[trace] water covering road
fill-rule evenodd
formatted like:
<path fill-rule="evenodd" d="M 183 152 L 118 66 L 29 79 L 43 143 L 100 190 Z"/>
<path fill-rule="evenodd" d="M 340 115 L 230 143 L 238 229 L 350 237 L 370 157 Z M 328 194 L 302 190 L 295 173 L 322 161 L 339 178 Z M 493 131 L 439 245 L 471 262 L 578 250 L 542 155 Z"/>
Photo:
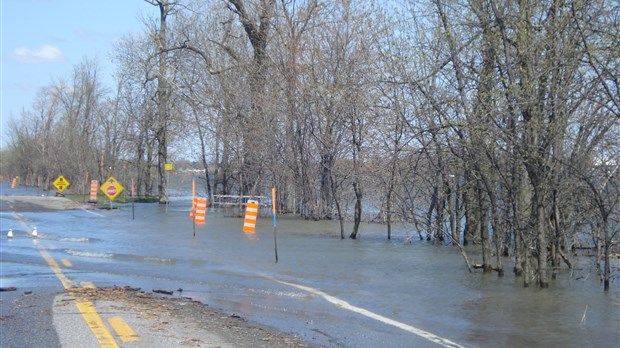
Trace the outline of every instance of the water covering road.
<path fill-rule="evenodd" d="M 588 259 L 580 260 L 579 270 L 562 272 L 549 289 L 523 288 L 520 279 L 515 279 L 509 271 L 503 279 L 494 274 L 468 273 L 458 249 L 415 241 L 411 244 L 404 243 L 407 231 L 397 231 L 393 240 L 385 240 L 384 225 L 363 224 L 360 240 L 340 240 L 337 223 L 330 222 L 310 222 L 287 218 L 278 219 L 278 245 L 279 263 L 275 263 L 271 219 L 267 216 L 258 220 L 256 237 L 249 237 L 241 232 L 242 218 L 225 216 L 221 211 L 208 210 L 206 225 L 198 226 L 194 237 L 189 217 L 189 196 L 173 199 L 168 207 L 152 204 L 136 204 L 133 221 L 131 205 L 117 205 L 119 209 L 74 210 L 58 212 L 14 213 L 3 211 L 0 215 L 3 284 L 19 283 L 20 274 L 40 271 L 42 280 L 54 277 L 41 258 L 38 248 L 43 246 L 55 260 L 69 260 L 73 266 L 64 273 L 76 282 L 92 282 L 97 286 L 128 285 L 145 289 L 183 289 L 182 295 L 283 331 L 293 333 L 310 342 L 332 347 L 435 347 L 439 346 L 494 347 L 547 346 L 551 347 L 620 346 L 620 293 L 618 283 L 614 281 L 611 292 L 603 292 Z M 20 188 L 13 191 L 4 186 L 2 194 L 37 194 L 36 190 Z M 36 226 L 40 235 L 38 241 L 29 238 L 27 229 Z M 7 228 L 13 228 L 16 238 L 7 241 Z M 16 216 L 24 220 L 27 227 L 17 221 Z M 470 257 L 475 257 L 475 249 L 469 249 Z"/>

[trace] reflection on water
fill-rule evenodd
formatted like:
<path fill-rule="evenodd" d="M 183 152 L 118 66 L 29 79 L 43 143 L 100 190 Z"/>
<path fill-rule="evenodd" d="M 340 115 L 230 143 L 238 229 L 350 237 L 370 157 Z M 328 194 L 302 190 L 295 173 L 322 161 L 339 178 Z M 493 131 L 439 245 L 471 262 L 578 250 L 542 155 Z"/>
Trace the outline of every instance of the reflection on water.
<path fill-rule="evenodd" d="M 329 346 L 359 347 L 434 346 L 431 342 L 399 329 L 335 306 L 319 296 L 272 280 L 276 279 L 313 288 L 381 316 L 424 330 L 466 346 L 495 347 L 552 346 L 563 347 L 604 346 L 620 346 L 620 294 L 617 281 L 612 284 L 612 291 L 604 293 L 592 270 L 562 271 L 548 289 L 522 288 L 522 279 L 515 279 L 509 271 L 500 279 L 494 274 L 468 273 L 458 249 L 416 241 L 411 244 L 404 243 L 408 230 L 394 231 L 394 240 L 386 241 L 384 225 L 362 225 L 361 240 L 339 240 L 339 225 L 334 222 L 310 222 L 282 217 L 278 222 L 278 263 L 274 262 L 272 222 L 269 218 L 258 219 L 256 238 L 247 238 L 241 230 L 242 218 L 225 217 L 221 212 L 209 210 L 205 225 L 197 226 L 194 238 L 192 222 L 187 217 L 189 201 L 175 200 L 167 208 L 154 204 L 136 204 L 136 220 L 131 219 L 131 205 L 120 209 L 96 211 L 104 218 L 78 210 L 59 213 L 24 213 L 23 217 L 29 225 L 38 227 L 47 238 L 40 240 L 56 259 L 69 259 L 74 266 L 69 275 L 79 281 L 91 281 L 100 286 L 117 284 L 154 288 L 184 289 L 183 294 L 285 331 L 292 332 L 312 342 Z M 36 247 L 26 237 L 17 237 L 10 242 L 2 235 L 3 262 L 17 263 L 37 258 Z M 10 216 L 1 214 L 2 230 L 18 227 Z M 469 249 L 470 257 L 478 255 L 475 249 Z M 507 261 L 505 268 L 509 270 L 513 267 Z"/>

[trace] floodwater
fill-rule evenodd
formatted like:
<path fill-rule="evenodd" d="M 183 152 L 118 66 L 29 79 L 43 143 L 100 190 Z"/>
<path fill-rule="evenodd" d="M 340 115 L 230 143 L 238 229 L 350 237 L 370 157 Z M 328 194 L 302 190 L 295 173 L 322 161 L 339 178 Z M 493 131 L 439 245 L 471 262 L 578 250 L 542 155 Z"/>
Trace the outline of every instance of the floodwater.
<path fill-rule="evenodd" d="M 395 231 L 391 242 L 385 239 L 385 225 L 363 224 L 360 240 L 340 240 L 338 223 L 331 222 L 311 222 L 282 217 L 278 220 L 277 235 L 279 262 L 275 262 L 272 218 L 268 215 L 259 219 L 255 236 L 247 236 L 241 230 L 242 218 L 225 216 L 221 211 L 208 210 L 205 225 L 197 225 L 193 237 L 193 227 L 188 215 L 190 203 L 188 198 L 176 198 L 167 207 L 156 204 L 136 204 L 134 221 L 131 205 L 115 205 L 118 209 L 77 210 L 60 212 L 19 213 L 25 224 L 18 222 L 14 214 L 4 211 L 0 214 L 3 287 L 19 281 L 19 276 L 36 265 L 45 265 L 37 248 L 44 247 L 55 260 L 69 260 L 73 266 L 62 271 L 77 283 L 88 281 L 98 286 L 127 285 L 150 291 L 155 288 L 170 290 L 183 289 L 179 296 L 190 297 L 215 307 L 301 337 L 310 342 L 331 347 L 419 347 L 454 346 L 477 347 L 620 347 L 620 287 L 618 281 L 613 282 L 611 291 L 604 293 L 589 259 L 578 260 L 577 270 L 561 272 L 548 289 L 523 288 L 521 279 L 515 279 L 508 263 L 505 277 L 499 279 L 496 274 L 468 273 L 459 249 L 448 246 L 437 246 L 421 241 L 406 242 L 407 230 Z M 36 226 L 41 236 L 33 241 L 26 233 Z M 16 238 L 7 241 L 7 228 L 13 228 Z M 468 250 L 470 258 L 479 257 L 474 247 Z M 12 194 L 3 182 L 2 194 Z M 33 194 L 31 190 L 21 189 L 18 193 Z M 47 276 L 53 277 L 51 270 L 47 269 Z"/>

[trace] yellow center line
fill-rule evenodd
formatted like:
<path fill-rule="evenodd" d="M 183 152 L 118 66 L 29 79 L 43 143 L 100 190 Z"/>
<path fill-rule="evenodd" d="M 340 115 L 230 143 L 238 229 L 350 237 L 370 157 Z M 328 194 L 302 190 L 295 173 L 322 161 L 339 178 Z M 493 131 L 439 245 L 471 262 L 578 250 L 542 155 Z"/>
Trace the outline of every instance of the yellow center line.
<path fill-rule="evenodd" d="M 81 314 L 102 348 L 119 348 L 116 341 L 97 312 L 95 306 L 90 301 L 74 299 L 74 302 Z M 66 290 L 78 287 L 75 282 L 67 277 L 62 271 L 59 265 L 49 254 L 45 248 L 39 246 L 38 248 L 41 255 L 60 281 Z M 140 338 L 120 317 L 110 318 L 110 324 L 123 342 L 127 342 L 140 340 Z M 28 230 L 29 228 L 24 219 L 13 211 L 12 215 L 18 221 Z M 72 263 L 68 260 L 64 259 L 61 261 L 65 267 L 72 267 Z M 94 284 L 87 282 L 83 282 L 85 288 L 95 288 Z"/>
<path fill-rule="evenodd" d="M 64 289 L 70 289 L 78 286 L 71 280 L 65 276 L 60 267 L 52 257 L 48 253 L 43 247 L 39 247 L 39 251 L 42 256 L 48 264 L 49 266 L 54 272 L 63 285 Z"/>
<path fill-rule="evenodd" d="M 102 348 L 119 348 L 113 336 L 105 326 L 104 322 L 96 311 L 94 305 L 89 301 L 74 300 L 77 307 L 81 314 Z M 49 266 L 54 272 L 63 285 L 66 290 L 77 287 L 77 284 L 65 276 L 60 267 L 56 262 L 43 247 L 39 247 L 39 251 Z"/>
<path fill-rule="evenodd" d="M 81 282 L 80 284 L 83 288 L 92 289 L 96 289 L 96 287 L 93 283 L 84 281 L 85 282 Z"/>
<path fill-rule="evenodd" d="M 120 317 L 116 316 L 108 319 L 109 323 L 123 342 L 131 342 L 140 341 L 140 338 L 126 322 Z"/>
<path fill-rule="evenodd" d="M 76 300 L 75 304 L 90 328 L 102 348 L 119 348 L 114 338 L 110 332 L 105 326 L 103 321 L 97 312 L 93 304 L 89 301 L 78 301 Z"/>

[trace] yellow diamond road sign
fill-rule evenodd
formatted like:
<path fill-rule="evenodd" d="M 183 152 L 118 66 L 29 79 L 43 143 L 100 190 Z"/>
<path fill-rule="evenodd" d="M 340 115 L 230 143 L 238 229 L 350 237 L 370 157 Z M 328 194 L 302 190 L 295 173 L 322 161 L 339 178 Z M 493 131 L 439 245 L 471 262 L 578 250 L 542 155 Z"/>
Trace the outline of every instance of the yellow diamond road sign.
<path fill-rule="evenodd" d="M 53 182 L 53 184 L 57 189 L 59 192 L 63 192 L 70 184 L 68 180 L 61 175 Z"/>
<path fill-rule="evenodd" d="M 124 189 L 124 187 L 112 176 L 111 176 L 100 186 L 100 190 L 107 196 L 109 200 L 114 200 Z"/>

